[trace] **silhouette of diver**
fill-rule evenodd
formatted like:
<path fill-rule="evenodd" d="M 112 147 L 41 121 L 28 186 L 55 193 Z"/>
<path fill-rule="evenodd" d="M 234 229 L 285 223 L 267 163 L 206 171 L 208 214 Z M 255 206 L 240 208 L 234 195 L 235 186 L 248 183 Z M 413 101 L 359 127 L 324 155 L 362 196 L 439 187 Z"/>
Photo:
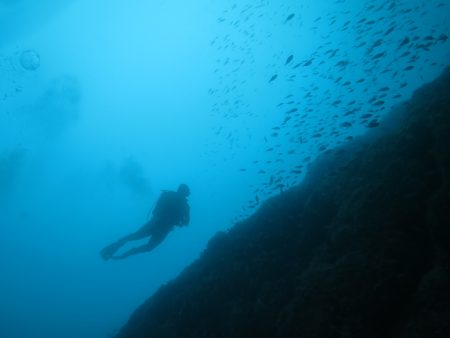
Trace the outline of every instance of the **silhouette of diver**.
<path fill-rule="evenodd" d="M 152 218 L 137 231 L 120 239 L 104 248 L 100 253 L 101 257 L 105 260 L 113 259 L 117 260 L 126 258 L 133 255 L 151 251 L 160 244 L 175 226 L 185 226 L 189 224 L 190 218 L 190 208 L 186 199 L 190 194 L 190 188 L 185 184 L 180 184 L 177 191 L 163 191 L 160 196 L 152 213 Z M 133 248 L 118 256 L 114 256 L 117 251 L 125 244 L 130 241 L 139 240 L 151 236 L 147 244 Z"/>

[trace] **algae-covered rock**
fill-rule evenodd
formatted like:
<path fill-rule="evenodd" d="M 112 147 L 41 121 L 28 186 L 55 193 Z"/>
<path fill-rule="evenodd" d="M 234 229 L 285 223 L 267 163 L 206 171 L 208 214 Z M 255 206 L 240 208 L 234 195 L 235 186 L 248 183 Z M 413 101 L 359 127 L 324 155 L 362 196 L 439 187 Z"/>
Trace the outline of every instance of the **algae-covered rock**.
<path fill-rule="evenodd" d="M 280 337 L 373 338 L 450 337 L 450 68 L 441 77 L 417 91 L 411 100 L 402 107 L 402 120 L 387 132 L 364 136 L 336 150 L 341 156 L 321 157 L 313 164 L 303 183 L 269 200 L 250 218 L 241 222 L 229 231 L 215 236 L 200 258 L 174 280 L 161 288 L 135 312 L 116 337 L 121 338 L 155 337 L 159 338 L 178 337 L 188 338 L 211 337 Z"/>

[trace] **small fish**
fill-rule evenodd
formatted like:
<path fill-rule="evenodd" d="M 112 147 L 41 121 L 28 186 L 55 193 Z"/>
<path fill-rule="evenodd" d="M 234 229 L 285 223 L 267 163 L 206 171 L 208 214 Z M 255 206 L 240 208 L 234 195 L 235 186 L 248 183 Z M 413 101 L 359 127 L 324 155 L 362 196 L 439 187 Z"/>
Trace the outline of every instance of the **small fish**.
<path fill-rule="evenodd" d="M 379 126 L 379 122 L 375 119 L 371 121 L 367 126 L 369 128 L 374 128 Z"/>
<path fill-rule="evenodd" d="M 386 52 L 383 52 L 379 53 L 372 57 L 372 59 L 379 59 L 385 56 L 386 54 Z"/>
<path fill-rule="evenodd" d="M 291 20 L 296 16 L 294 15 L 296 14 L 292 13 L 286 18 L 285 23 L 286 23 Z"/>
<path fill-rule="evenodd" d="M 337 62 L 335 66 L 340 67 L 344 67 L 348 65 L 349 63 L 350 62 L 346 60 L 342 60 L 338 62 L 338 64 Z"/>
<path fill-rule="evenodd" d="M 292 55 L 290 55 L 286 60 L 285 65 L 287 65 L 291 62 L 292 62 L 294 56 Z"/>
<path fill-rule="evenodd" d="M 276 74 L 274 75 L 270 78 L 269 83 L 275 81 L 273 80 L 277 79 L 278 75 Z"/>
<path fill-rule="evenodd" d="M 288 116 L 284 119 L 283 124 L 283 125 L 287 123 L 291 118 L 291 116 Z"/>
<path fill-rule="evenodd" d="M 330 55 L 329 58 L 333 58 L 337 53 L 339 50 L 340 49 L 334 49 L 336 50 L 332 50 Z"/>
<path fill-rule="evenodd" d="M 394 26 L 392 27 L 390 27 L 384 34 L 384 36 L 386 36 L 393 32 L 395 28 Z"/>
<path fill-rule="evenodd" d="M 400 47 L 402 47 L 410 43 L 410 41 L 411 41 L 409 37 L 405 37 L 401 42 L 399 46 Z"/>
<path fill-rule="evenodd" d="M 408 51 L 406 52 L 405 52 L 401 55 L 399 56 L 401 57 L 405 57 L 411 54 L 412 53 Z"/>
<path fill-rule="evenodd" d="M 437 42 L 438 41 L 446 42 L 448 40 L 448 36 L 446 34 L 442 34 L 437 38 Z"/>
<path fill-rule="evenodd" d="M 373 116 L 373 114 L 369 113 L 365 114 L 364 113 L 361 117 L 361 119 L 367 119 Z"/>
<path fill-rule="evenodd" d="M 275 188 L 281 189 L 280 190 L 281 193 L 282 191 L 282 189 L 286 186 L 284 184 L 280 183 L 278 184 L 277 184 Z"/>
<path fill-rule="evenodd" d="M 286 112 L 286 114 L 290 114 L 298 111 L 298 109 L 296 108 L 294 108 Z"/>
<path fill-rule="evenodd" d="M 382 39 L 378 39 L 377 42 L 376 40 L 372 46 L 372 50 L 373 49 L 380 46 L 381 44 L 382 46 L 383 41 Z"/>

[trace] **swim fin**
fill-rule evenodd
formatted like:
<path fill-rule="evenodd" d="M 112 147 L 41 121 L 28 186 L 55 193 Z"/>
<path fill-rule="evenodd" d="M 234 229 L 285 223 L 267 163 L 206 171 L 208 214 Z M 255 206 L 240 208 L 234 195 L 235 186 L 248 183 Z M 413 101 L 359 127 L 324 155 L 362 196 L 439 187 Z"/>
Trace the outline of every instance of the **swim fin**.
<path fill-rule="evenodd" d="M 122 245 L 122 243 L 120 242 L 116 242 L 110 245 L 109 245 L 100 251 L 100 254 L 101 256 L 105 261 L 111 259 L 112 256 L 119 250 Z"/>

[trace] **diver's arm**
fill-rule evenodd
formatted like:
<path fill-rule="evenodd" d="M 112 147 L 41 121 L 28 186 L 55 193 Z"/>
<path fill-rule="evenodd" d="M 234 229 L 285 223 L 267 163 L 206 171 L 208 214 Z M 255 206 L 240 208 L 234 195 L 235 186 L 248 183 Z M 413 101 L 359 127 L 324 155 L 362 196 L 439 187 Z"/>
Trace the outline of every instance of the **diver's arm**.
<path fill-rule="evenodd" d="M 187 226 L 189 224 L 190 220 L 190 210 L 189 206 L 186 206 L 186 208 L 182 218 L 179 224 L 181 226 Z"/>

